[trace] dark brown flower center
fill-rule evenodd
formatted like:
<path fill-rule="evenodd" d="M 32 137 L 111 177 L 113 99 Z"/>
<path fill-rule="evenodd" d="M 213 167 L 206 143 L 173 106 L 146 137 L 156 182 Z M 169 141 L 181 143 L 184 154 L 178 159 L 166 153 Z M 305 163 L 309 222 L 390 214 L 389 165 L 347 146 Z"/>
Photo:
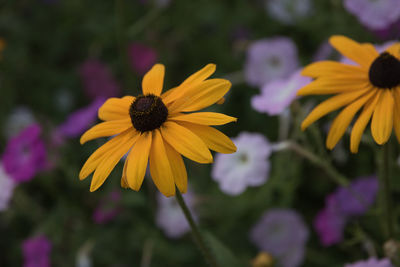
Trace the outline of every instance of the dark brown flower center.
<path fill-rule="evenodd" d="M 131 105 L 129 111 L 132 123 L 135 129 L 141 132 L 151 131 L 160 127 L 166 120 L 168 116 L 168 110 L 162 101 L 160 97 L 153 95 L 139 95 Z"/>
<path fill-rule="evenodd" d="M 374 60 L 370 67 L 369 72 L 369 79 L 372 84 L 377 87 L 383 89 L 390 89 L 400 85 L 400 61 L 394 56 L 387 52 L 383 52 Z"/>

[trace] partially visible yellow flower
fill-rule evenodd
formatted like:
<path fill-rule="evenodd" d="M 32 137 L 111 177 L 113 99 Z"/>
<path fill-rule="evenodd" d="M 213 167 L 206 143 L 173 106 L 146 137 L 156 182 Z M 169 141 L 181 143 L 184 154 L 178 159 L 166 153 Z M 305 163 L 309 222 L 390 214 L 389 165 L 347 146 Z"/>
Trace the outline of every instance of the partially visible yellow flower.
<path fill-rule="evenodd" d="M 367 43 L 361 44 L 343 36 L 332 36 L 330 40 L 331 45 L 343 55 L 354 61 L 358 65 L 351 65 L 330 61 L 324 61 L 312 63 L 304 68 L 302 75 L 316 78 L 313 82 L 299 90 L 298 95 L 315 95 L 336 94 L 317 106 L 305 119 L 301 126 L 303 130 L 318 119 L 335 110 L 345 107 L 333 121 L 327 137 L 326 143 L 327 149 L 333 149 L 343 135 L 358 111 L 359 115 L 352 128 L 350 140 L 350 149 L 352 153 L 357 153 L 362 135 L 372 116 L 371 127 L 371 132 L 376 143 L 383 144 L 387 142 L 394 128 L 398 140 L 400 141 L 400 43 L 395 43 L 382 53 L 378 53 L 372 44 Z"/>
<path fill-rule="evenodd" d="M 270 267 L 274 266 L 274 261 L 273 257 L 269 254 L 265 252 L 260 252 L 252 261 L 251 267 Z"/>
<path fill-rule="evenodd" d="M 90 191 L 95 191 L 101 186 L 119 161 L 125 154 L 129 153 L 124 165 L 121 181 L 121 186 L 138 191 L 142 184 L 148 163 L 153 182 L 164 196 L 175 196 L 175 184 L 182 193 L 187 192 L 187 172 L 181 155 L 200 163 L 211 163 L 213 159 L 209 149 L 222 153 L 232 153 L 236 151 L 236 147 L 228 137 L 209 125 L 222 125 L 238 119 L 220 113 L 208 112 L 189 113 L 209 106 L 217 102 L 227 93 L 231 86 L 229 81 L 222 79 L 206 79 L 215 72 L 215 64 L 210 64 L 192 75 L 178 86 L 162 94 L 165 67 L 161 64 L 156 64 L 144 77 L 142 83 L 143 94 L 136 97 L 130 96 L 108 99 L 99 110 L 98 115 L 101 120 L 105 121 L 95 126 L 84 133 L 80 140 L 82 144 L 90 140 L 102 137 L 115 136 L 92 154 L 82 168 L 79 177 L 84 179 L 94 172 L 91 184 Z"/>
<path fill-rule="evenodd" d="M 6 41 L 5 43 L 4 39 L 0 38 L 0 60 L 2 57 L 2 53 L 6 46 Z"/>

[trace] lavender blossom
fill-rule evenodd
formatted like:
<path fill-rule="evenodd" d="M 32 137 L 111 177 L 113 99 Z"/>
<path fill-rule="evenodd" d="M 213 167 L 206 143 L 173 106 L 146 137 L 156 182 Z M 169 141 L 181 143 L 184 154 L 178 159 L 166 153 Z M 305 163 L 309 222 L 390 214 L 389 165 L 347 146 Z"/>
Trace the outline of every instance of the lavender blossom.
<path fill-rule="evenodd" d="M 387 28 L 390 25 L 400 19 L 400 5 L 398 0 L 373 0 L 375 1 L 367 0 L 344 0 L 344 6 L 347 10 L 349 12 L 356 16 L 361 23 L 368 28 L 372 30 L 378 30 Z"/>
<path fill-rule="evenodd" d="M 267 11 L 270 16 L 284 24 L 293 24 L 297 21 L 310 15 L 313 8 L 311 0 L 281 0 L 277 1 L 265 0 L 265 6 Z"/>
<path fill-rule="evenodd" d="M 24 267 L 50 267 L 50 254 L 52 246 L 49 240 L 44 236 L 38 236 L 33 238 L 28 239 L 23 242 L 22 247 L 24 259 Z"/>
<path fill-rule="evenodd" d="M 275 38 L 258 40 L 251 44 L 247 52 L 247 57 L 245 65 L 245 77 L 248 83 L 251 85 L 260 87 L 275 79 L 284 79 L 290 76 L 299 66 L 297 48 L 294 42 L 290 38 L 284 37 L 277 37 Z"/>
<path fill-rule="evenodd" d="M 190 227 L 180 207 L 175 198 L 167 198 L 159 192 L 157 196 L 157 200 L 158 206 L 156 216 L 156 222 L 157 226 L 163 230 L 164 234 L 170 238 L 175 239 L 180 237 L 186 233 L 190 231 Z M 195 220 L 198 220 L 193 208 L 194 206 L 195 197 L 190 191 L 183 195 L 184 199 L 194 217 Z"/>
<path fill-rule="evenodd" d="M 91 99 L 95 99 L 99 97 L 107 98 L 112 97 L 119 96 L 121 90 L 117 83 L 113 77 L 111 72 L 109 68 L 104 64 L 98 60 L 93 59 L 89 59 L 80 66 L 79 72 L 84 88 L 86 95 Z"/>
<path fill-rule="evenodd" d="M 370 258 L 370 259 L 363 261 L 359 261 L 351 264 L 347 264 L 343 267 L 394 267 L 394 265 L 392 265 L 389 259 L 385 259 L 379 260 L 375 258 Z"/>
<path fill-rule="evenodd" d="M 16 185 L 16 184 L 11 177 L 7 174 L 3 168 L 1 161 L 0 164 L 0 212 L 8 209 L 9 204 L 11 197 L 12 199 L 14 189 Z"/>
<path fill-rule="evenodd" d="M 9 140 L 6 146 L 3 156 L 3 162 L 5 171 L 17 182 L 25 182 L 31 180 L 39 172 L 43 170 L 47 167 L 46 150 L 44 143 L 41 138 L 41 127 L 37 124 L 33 124 L 14 137 Z"/>
<path fill-rule="evenodd" d="M 251 231 L 250 238 L 259 250 L 265 251 L 276 257 L 281 266 L 286 267 L 293 267 L 300 266 L 304 257 L 304 248 L 309 236 L 309 232 L 301 216 L 296 211 L 285 209 L 271 209 L 265 213 Z"/>
<path fill-rule="evenodd" d="M 233 154 L 216 154 L 215 161 L 212 171 L 212 178 L 219 183 L 220 189 L 225 193 L 231 195 L 239 195 L 249 186 L 259 186 L 265 183 L 268 179 L 270 167 L 269 157 L 271 153 L 271 146 L 267 139 L 262 134 L 243 132 L 237 137 L 232 139 L 237 148 L 237 152 Z"/>
<path fill-rule="evenodd" d="M 287 79 L 283 79 L 275 80 L 263 86 L 261 90 L 261 94 L 254 96 L 251 100 L 252 107 L 259 112 L 266 113 L 270 115 L 278 115 L 282 113 L 285 109 L 289 107 L 292 102 L 296 97 L 296 94 L 299 89 L 312 81 L 312 78 L 301 76 L 301 71 L 298 71 L 293 74 Z"/>

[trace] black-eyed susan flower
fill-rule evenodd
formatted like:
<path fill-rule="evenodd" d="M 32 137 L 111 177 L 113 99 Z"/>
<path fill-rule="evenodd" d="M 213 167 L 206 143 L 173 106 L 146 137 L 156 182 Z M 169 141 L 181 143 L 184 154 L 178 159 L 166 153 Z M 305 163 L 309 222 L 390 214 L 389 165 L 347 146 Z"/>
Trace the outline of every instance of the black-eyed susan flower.
<path fill-rule="evenodd" d="M 80 179 L 84 179 L 94 172 L 91 184 L 90 190 L 95 191 L 100 187 L 123 156 L 128 153 L 123 169 L 120 186 L 138 191 L 143 181 L 148 163 L 152 180 L 160 191 L 166 196 L 173 196 L 175 192 L 175 185 L 184 194 L 187 190 L 187 172 L 181 155 L 200 163 L 210 163 L 214 160 L 209 149 L 222 153 L 232 153 L 236 151 L 236 147 L 228 137 L 209 125 L 224 125 L 237 119 L 220 113 L 208 112 L 189 113 L 207 107 L 219 101 L 227 93 L 231 86 L 229 81 L 222 79 L 207 79 L 215 70 L 215 64 L 210 64 L 192 75 L 178 86 L 162 94 L 165 67 L 157 63 L 144 77 L 142 83 L 143 94 L 136 97 L 130 96 L 108 99 L 98 111 L 99 118 L 104 121 L 90 129 L 81 137 L 81 144 L 93 139 L 111 136 L 115 136 L 94 152 L 83 166 L 79 175 Z"/>
<path fill-rule="evenodd" d="M 376 143 L 383 144 L 387 142 L 394 128 L 398 140 L 400 140 L 400 43 L 393 44 L 385 51 L 380 53 L 369 43 L 360 44 L 343 36 L 332 36 L 330 40 L 331 45 L 342 54 L 356 63 L 356 65 L 350 65 L 332 61 L 322 61 L 313 63 L 305 67 L 301 74 L 314 78 L 313 82 L 299 90 L 298 95 L 317 95 L 334 94 L 336 95 L 317 105 L 301 124 L 303 130 L 318 119 L 335 110 L 345 107 L 333 121 L 327 137 L 326 143 L 327 149 L 332 149 L 343 135 L 355 116 L 359 111 L 359 116 L 355 121 L 351 131 L 350 144 L 351 153 L 357 153 L 362 135 L 371 118 L 371 132 Z"/>

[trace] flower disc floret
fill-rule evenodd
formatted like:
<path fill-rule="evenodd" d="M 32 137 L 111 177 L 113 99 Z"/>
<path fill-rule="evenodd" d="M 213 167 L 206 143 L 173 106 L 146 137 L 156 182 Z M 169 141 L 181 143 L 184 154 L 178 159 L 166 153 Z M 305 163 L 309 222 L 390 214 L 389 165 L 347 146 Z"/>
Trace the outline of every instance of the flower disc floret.
<path fill-rule="evenodd" d="M 386 89 L 390 89 L 400 85 L 400 60 L 399 60 L 388 52 L 382 52 L 373 62 L 369 70 L 369 78 L 371 83 L 375 86 L 379 88 Z"/>
<path fill-rule="evenodd" d="M 168 116 L 168 110 L 159 96 L 151 95 L 143 95 L 139 96 L 134 100 L 129 109 L 129 114 L 133 125 L 136 130 L 143 132 L 154 130 L 159 128 L 166 120 Z"/>

